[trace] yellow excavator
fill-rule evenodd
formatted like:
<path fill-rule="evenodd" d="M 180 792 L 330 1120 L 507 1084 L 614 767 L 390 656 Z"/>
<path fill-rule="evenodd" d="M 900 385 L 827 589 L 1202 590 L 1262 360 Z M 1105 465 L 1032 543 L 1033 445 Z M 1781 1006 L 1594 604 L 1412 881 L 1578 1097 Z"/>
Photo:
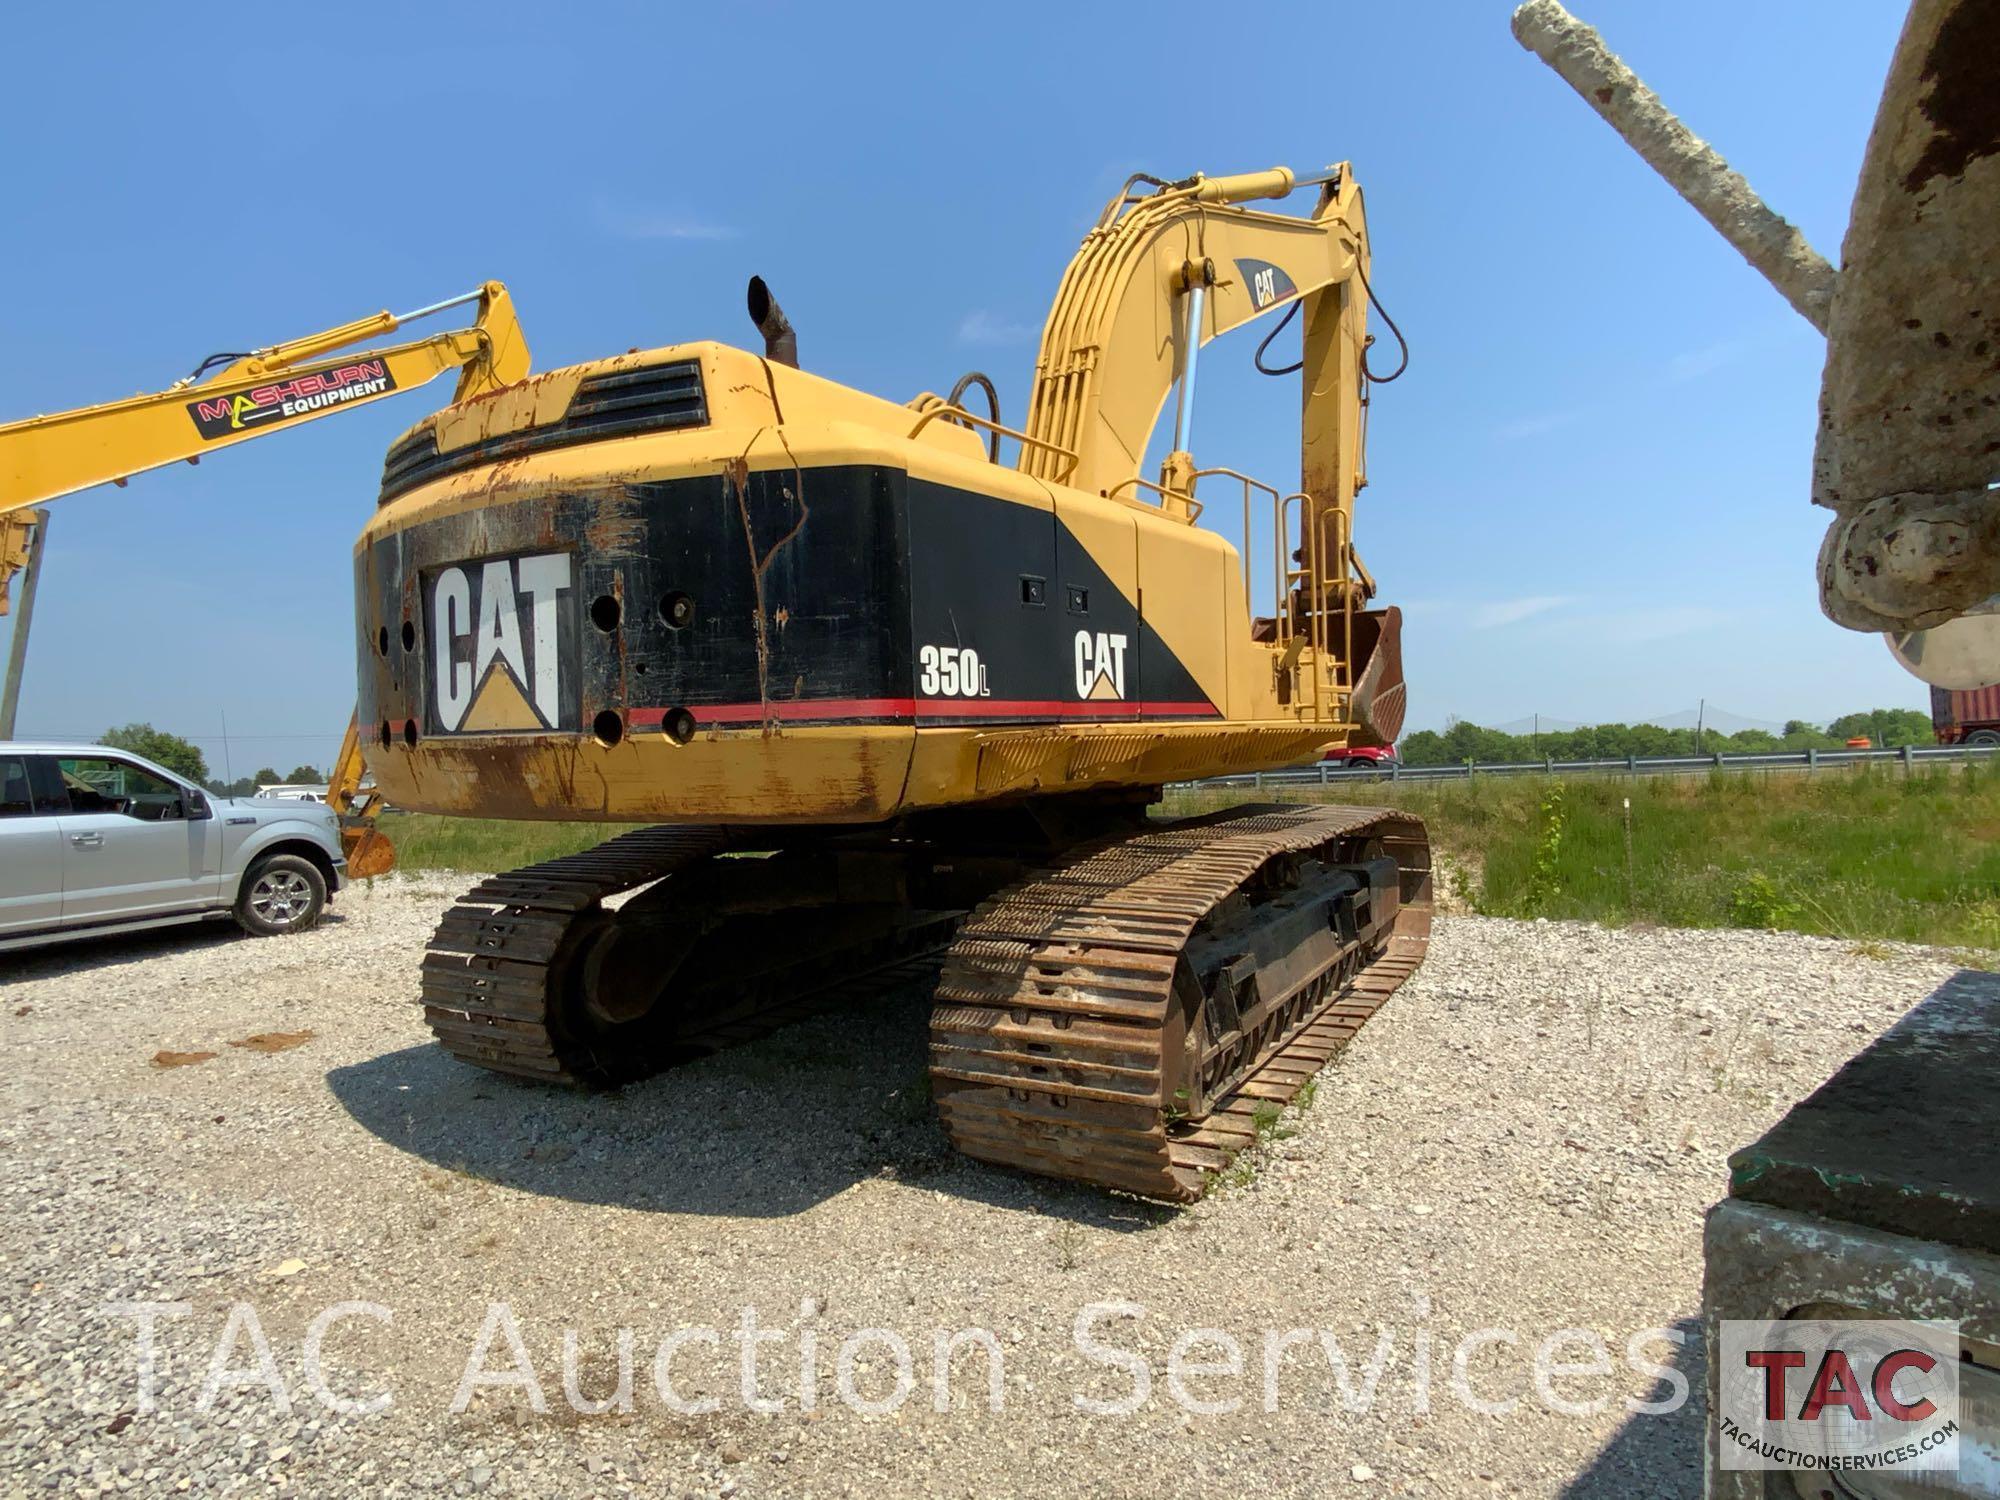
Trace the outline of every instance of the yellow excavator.
<path fill-rule="evenodd" d="M 508 292 L 499 282 L 488 282 L 477 290 L 399 315 L 386 312 L 254 352 L 213 354 L 188 376 L 159 392 L 0 425 L 0 616 L 9 612 L 13 579 L 38 552 L 48 524 L 41 503 L 104 483 L 124 486 L 132 475 L 177 461 L 197 462 L 207 453 L 420 386 L 446 370 L 460 371 L 454 402 L 472 402 L 527 376 L 529 353 Z M 394 865 L 394 849 L 373 823 L 380 799 L 362 791 L 364 764 L 355 724 L 351 721 L 330 778 L 328 801 L 340 813 L 349 872 L 356 877 L 384 873 Z M 354 349 L 350 346 L 386 336 L 413 321 L 476 303 L 473 325 L 385 347 Z M 27 621 L 16 622 L 4 717 L 8 735 Z"/>
<path fill-rule="evenodd" d="M 1404 715 L 1398 612 L 1378 607 L 1352 538 L 1370 384 L 1368 242 L 1360 185 L 1345 165 L 1302 178 L 1287 170 L 1128 182 L 1083 240 L 1046 322 L 1024 423 L 1006 426 L 984 375 L 898 405 L 798 369 L 797 334 L 761 279 L 747 297 L 764 352 L 691 342 L 552 371 L 428 417 L 390 447 L 377 511 L 356 545 L 361 709 L 376 781 L 397 805 L 443 814 L 651 823 L 591 850 L 485 880 L 445 915 L 423 962 L 423 1003 L 437 1039 L 466 1062 L 531 1079 L 612 1086 L 742 1039 L 799 1012 L 942 960 L 929 1036 L 933 1094 L 949 1137 L 973 1157 L 1167 1200 L 1192 1199 L 1415 968 L 1428 941 L 1429 843 L 1419 820 L 1389 809 L 1311 805 L 1238 807 L 1169 822 L 1148 815 L 1166 782 L 1287 765 L 1330 743 L 1387 743 Z M 1302 478 L 1281 488 L 1192 457 L 1198 352 L 1209 340 L 1272 313 L 1299 319 L 1301 391 Z M 1218 502 L 1242 508 L 1243 549 L 1196 523 Z M 1154 425 L 1171 397 L 1172 443 L 1158 471 L 1142 473 Z M 1312 190 L 1305 216 L 1251 205 Z"/>

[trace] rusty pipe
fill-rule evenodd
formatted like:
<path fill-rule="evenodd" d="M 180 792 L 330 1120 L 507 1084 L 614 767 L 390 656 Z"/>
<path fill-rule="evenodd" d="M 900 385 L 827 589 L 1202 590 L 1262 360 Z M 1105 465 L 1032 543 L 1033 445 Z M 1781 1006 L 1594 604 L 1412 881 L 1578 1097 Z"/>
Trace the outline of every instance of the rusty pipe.
<path fill-rule="evenodd" d="M 1987 249 L 2000 200 L 2000 150 L 1995 147 L 1986 60 L 2000 36 L 2000 9 L 1989 0 L 1912 0 L 1888 75 L 1858 181 L 1838 272 L 1675 117 L 1559 0 L 1527 0 L 1512 17 L 1516 39 L 1547 62 L 1828 338 L 1811 499 L 1837 512 L 1817 561 L 1822 609 L 1849 629 L 1902 632 L 1935 627 L 2000 600 L 2000 491 L 1995 488 L 2000 419 L 1991 349 L 2000 341 L 2000 282 Z"/>
<path fill-rule="evenodd" d="M 1823 335 L 1826 331 L 1836 272 L 1796 227 L 1774 212 L 1710 145 L 1693 134 L 1607 46 L 1596 30 L 1573 17 L 1558 0 L 1528 0 L 1513 13 L 1511 30 L 1522 46 L 1542 59 L 1699 213 Z"/>
<path fill-rule="evenodd" d="M 799 363 L 796 333 L 761 277 L 752 275 L 748 285 L 747 304 L 749 315 L 765 339 L 765 358 L 797 369 Z"/>

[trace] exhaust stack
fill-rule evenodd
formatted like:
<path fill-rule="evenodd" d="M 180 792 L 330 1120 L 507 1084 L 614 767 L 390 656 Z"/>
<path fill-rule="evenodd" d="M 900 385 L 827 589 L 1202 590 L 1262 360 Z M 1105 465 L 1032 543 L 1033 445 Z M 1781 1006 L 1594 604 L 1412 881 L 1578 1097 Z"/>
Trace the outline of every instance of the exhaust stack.
<path fill-rule="evenodd" d="M 797 335 L 762 278 L 754 275 L 748 283 L 747 302 L 749 315 L 764 337 L 766 358 L 773 362 L 798 368 Z"/>

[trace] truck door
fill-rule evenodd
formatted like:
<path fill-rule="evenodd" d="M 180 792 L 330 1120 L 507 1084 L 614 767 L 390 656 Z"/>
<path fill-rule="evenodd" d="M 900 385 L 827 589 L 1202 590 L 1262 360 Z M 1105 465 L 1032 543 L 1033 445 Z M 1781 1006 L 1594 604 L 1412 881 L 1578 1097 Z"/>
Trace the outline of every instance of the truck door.
<path fill-rule="evenodd" d="M 59 820 L 62 839 L 62 924 L 66 927 L 191 912 L 213 905 L 218 898 L 219 872 L 208 852 L 209 818 L 190 818 L 183 788 L 145 769 L 112 756 L 55 757 L 70 808 Z"/>
<path fill-rule="evenodd" d="M 62 894 L 62 844 L 56 809 L 45 804 L 38 808 L 32 794 L 27 756 L 15 754 L 0 755 L 0 939 L 58 926 Z"/>

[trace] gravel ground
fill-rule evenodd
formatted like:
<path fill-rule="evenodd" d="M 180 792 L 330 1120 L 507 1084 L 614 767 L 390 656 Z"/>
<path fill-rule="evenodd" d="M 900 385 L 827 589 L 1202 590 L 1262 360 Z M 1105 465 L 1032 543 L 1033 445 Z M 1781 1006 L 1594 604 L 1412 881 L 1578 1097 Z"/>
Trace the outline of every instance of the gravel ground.
<path fill-rule="evenodd" d="M 1699 1492 L 1700 1219 L 1725 1186 L 1724 1158 L 1952 972 L 1940 955 L 1781 935 L 1647 931 L 1445 917 L 1427 967 L 1364 1032 L 1256 1163 L 1198 1207 L 1178 1213 L 985 1168 L 948 1153 L 922 1094 L 923 997 L 892 995 L 610 1097 L 550 1092 L 475 1073 L 430 1046 L 414 1002 L 417 953 L 460 878 L 396 878 L 345 894 L 319 932 L 274 942 L 188 931 L 0 958 L 7 1062 L 0 1098 L 0 1493 L 618 1495 L 1173 1493 L 1688 1496 Z M 1611 1352 L 1606 1371 L 1547 1375 L 1536 1390 L 1536 1350 L 1561 1329 L 1594 1330 Z M 158 1316 L 155 1407 L 142 1410 L 134 1321 L 108 1304 L 185 1303 Z M 477 1370 L 540 1383 L 479 1386 L 451 1410 L 493 1302 L 510 1308 L 527 1367 L 498 1328 Z M 565 1335 L 586 1401 L 616 1393 L 620 1329 L 632 1331 L 631 1409 L 580 1413 L 564 1392 Z M 337 1318 L 324 1332 L 316 1396 L 303 1356 L 315 1317 L 345 1301 L 388 1310 Z M 991 1343 L 961 1342 L 939 1402 L 933 1336 L 973 1328 Z M 1693 1337 L 1627 1359 L 1627 1339 L 1651 1328 Z M 1666 1415 L 1631 1414 L 1627 1399 L 1668 1403 L 1683 1378 L 1697 1397 Z M 895 1336 L 910 1347 L 913 1390 L 900 1405 Z M 230 1045 L 253 1036 L 311 1034 L 275 1052 Z M 1588 1345 L 1571 1339 L 1550 1360 L 1589 1364 Z M 671 1405 L 653 1382 L 664 1340 Z M 215 1056 L 161 1068 L 158 1052 Z M 746 1396 L 742 1351 L 759 1359 Z"/>

